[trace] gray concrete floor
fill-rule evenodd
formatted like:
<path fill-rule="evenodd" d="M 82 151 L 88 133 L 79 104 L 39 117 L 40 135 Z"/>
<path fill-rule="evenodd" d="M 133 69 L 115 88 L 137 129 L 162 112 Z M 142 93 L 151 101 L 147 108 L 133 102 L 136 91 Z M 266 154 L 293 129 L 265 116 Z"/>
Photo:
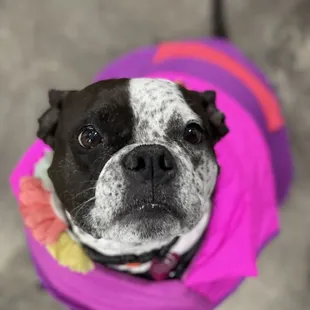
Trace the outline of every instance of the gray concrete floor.
<path fill-rule="evenodd" d="M 27 255 L 21 224 L 16 204 L 12 197 L 7 184 L 8 175 L 19 157 L 34 138 L 37 117 L 47 105 L 46 90 L 51 87 L 71 88 L 84 86 L 89 83 L 98 69 L 116 56 L 140 45 L 152 43 L 164 39 L 175 39 L 192 35 L 196 36 L 208 34 L 209 27 L 208 2 L 204 0 L 128 0 L 124 1 L 94 0 L 52 0 L 0 0 L 0 189 L 0 310 L 61 309 L 49 296 L 35 288 L 36 279 Z M 234 41 L 269 74 L 281 95 L 289 125 L 296 165 L 296 181 L 289 200 L 281 214 L 283 231 L 281 235 L 260 257 L 260 277 L 246 281 L 237 293 L 221 306 L 221 310 L 259 310 L 263 309 L 300 310 L 310 309 L 310 280 L 309 276 L 310 258 L 310 167 L 307 162 L 310 157 L 310 102 L 310 0 L 234 0 L 229 2 L 229 22 Z"/>

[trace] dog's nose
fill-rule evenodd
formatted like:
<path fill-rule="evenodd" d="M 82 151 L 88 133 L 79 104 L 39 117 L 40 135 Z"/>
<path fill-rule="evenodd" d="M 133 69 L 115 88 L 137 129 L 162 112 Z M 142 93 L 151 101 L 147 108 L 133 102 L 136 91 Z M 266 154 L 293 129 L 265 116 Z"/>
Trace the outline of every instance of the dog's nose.
<path fill-rule="evenodd" d="M 123 165 L 127 173 L 141 181 L 152 181 L 156 183 L 163 183 L 169 181 L 175 174 L 176 167 L 174 159 L 172 155 L 166 147 L 159 145 L 143 145 L 135 148 L 127 154 L 125 156 L 123 159 Z"/>

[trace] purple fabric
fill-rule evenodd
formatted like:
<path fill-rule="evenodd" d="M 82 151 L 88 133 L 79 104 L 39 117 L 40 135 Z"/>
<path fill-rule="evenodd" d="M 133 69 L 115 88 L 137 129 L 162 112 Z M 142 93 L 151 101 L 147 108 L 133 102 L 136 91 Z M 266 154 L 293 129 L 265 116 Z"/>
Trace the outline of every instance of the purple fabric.
<path fill-rule="evenodd" d="M 106 79 L 115 78 L 132 77 L 140 77 L 144 75 L 145 69 L 148 68 L 157 50 L 153 47 L 144 47 L 120 57 L 114 61 L 114 62 L 107 66 L 96 75 L 95 81 Z M 120 70 L 124 66 L 124 71 Z M 115 67 L 116 64 L 117 70 Z"/>

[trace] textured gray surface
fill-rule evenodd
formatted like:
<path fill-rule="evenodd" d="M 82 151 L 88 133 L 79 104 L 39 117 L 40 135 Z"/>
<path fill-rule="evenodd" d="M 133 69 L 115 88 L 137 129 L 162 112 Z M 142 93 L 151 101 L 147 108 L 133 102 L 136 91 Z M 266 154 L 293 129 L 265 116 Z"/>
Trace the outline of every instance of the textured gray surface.
<path fill-rule="evenodd" d="M 15 203 L 8 188 L 7 177 L 15 162 L 33 139 L 36 128 L 36 118 L 46 106 L 46 90 L 51 87 L 71 88 L 85 86 L 99 69 L 114 57 L 135 47 L 165 39 L 174 39 L 192 35 L 197 36 L 207 34 L 209 29 L 206 0 L 130 0 L 122 1 L 94 0 L 90 1 L 74 0 L 23 0 L 0 0 L 0 7 L 0 173 L 0 242 L 1 246 L 0 267 L 0 310 L 61 309 L 46 293 L 36 290 L 36 281 L 27 253 L 22 232 L 22 227 Z M 310 167 L 308 163 L 310 156 L 310 102 L 310 0 L 234 0 L 229 2 L 229 22 L 235 42 L 269 74 L 282 96 L 286 115 L 288 120 L 296 164 L 296 181 L 289 200 L 281 214 L 283 231 L 280 237 L 262 255 L 259 263 L 260 277 L 246 281 L 235 295 L 222 305 L 220 309 L 257 310 L 265 309 L 302 310 L 310 309 L 309 257 L 310 251 Z"/>

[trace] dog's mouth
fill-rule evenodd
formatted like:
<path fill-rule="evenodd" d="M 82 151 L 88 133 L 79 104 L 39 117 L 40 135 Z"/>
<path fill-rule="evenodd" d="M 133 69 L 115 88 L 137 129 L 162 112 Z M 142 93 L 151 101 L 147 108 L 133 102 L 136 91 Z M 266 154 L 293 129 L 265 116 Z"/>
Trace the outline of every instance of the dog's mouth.
<path fill-rule="evenodd" d="M 132 205 L 127 207 L 118 213 L 115 219 L 118 221 L 131 221 L 129 222 L 135 221 L 152 220 L 156 221 L 167 217 L 174 218 L 177 220 L 182 220 L 183 216 L 179 209 L 173 205 L 169 205 L 162 203 L 149 202 L 151 203 L 142 203 L 136 206 Z"/>

